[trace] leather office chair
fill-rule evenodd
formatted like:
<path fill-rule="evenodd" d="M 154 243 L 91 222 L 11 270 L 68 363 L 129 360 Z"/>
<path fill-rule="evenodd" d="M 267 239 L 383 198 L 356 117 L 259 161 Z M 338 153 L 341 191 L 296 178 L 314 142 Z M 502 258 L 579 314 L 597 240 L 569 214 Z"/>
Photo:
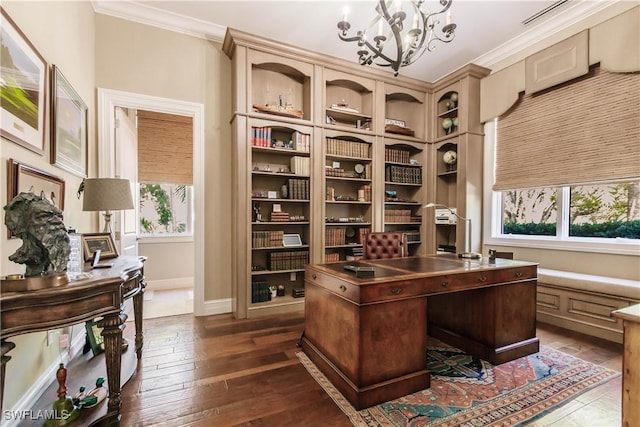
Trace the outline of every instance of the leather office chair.
<path fill-rule="evenodd" d="M 407 255 L 407 240 L 405 234 L 396 232 L 373 232 L 366 235 L 364 250 L 364 259 L 381 259 L 403 257 Z"/>
<path fill-rule="evenodd" d="M 489 262 L 491 263 L 495 263 L 495 259 L 497 258 L 506 259 L 513 259 L 513 252 L 505 252 L 497 251 L 493 249 L 489 249 Z"/>

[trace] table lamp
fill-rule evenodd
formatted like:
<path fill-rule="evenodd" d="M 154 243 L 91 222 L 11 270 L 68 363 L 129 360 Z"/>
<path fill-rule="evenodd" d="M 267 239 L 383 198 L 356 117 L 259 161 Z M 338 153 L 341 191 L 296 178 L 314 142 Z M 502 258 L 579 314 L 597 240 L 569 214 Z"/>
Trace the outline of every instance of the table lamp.
<path fill-rule="evenodd" d="M 448 210 L 454 215 L 461 220 L 465 221 L 465 237 L 464 252 L 458 254 L 458 257 L 465 259 L 479 259 L 482 257 L 481 254 L 477 253 L 471 251 L 471 219 L 466 218 L 461 216 L 454 210 L 450 207 L 442 204 L 432 203 L 428 203 L 422 208 L 428 208 L 432 207 L 437 208 L 443 208 Z"/>
<path fill-rule="evenodd" d="M 129 179 L 109 178 L 88 178 L 83 181 L 84 188 L 83 211 L 104 211 L 105 224 L 103 232 L 112 234 L 111 223 L 112 210 L 125 210 L 134 208 Z"/>

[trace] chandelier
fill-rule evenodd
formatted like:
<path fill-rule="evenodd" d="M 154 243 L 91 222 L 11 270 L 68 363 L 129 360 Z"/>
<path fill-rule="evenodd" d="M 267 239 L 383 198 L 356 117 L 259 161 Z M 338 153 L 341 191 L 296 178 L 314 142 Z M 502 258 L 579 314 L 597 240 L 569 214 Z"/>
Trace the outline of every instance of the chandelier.
<path fill-rule="evenodd" d="M 440 16 L 449 10 L 453 0 L 438 0 L 442 8 L 439 12 L 432 13 L 422 7 L 425 0 L 410 0 L 410 7 L 413 17 L 413 25 L 404 32 L 405 24 L 408 14 L 402 8 L 402 2 L 398 0 L 380 0 L 375 8 L 377 15 L 364 30 L 360 30 L 353 36 L 349 36 L 348 32 L 351 26 L 348 20 L 348 12 L 344 10 L 342 19 L 337 25 L 339 31 L 338 35 L 341 40 L 348 42 L 356 42 L 359 48 L 357 52 L 360 65 L 369 65 L 374 64 L 385 67 L 391 67 L 394 71 L 394 76 L 398 75 L 400 67 L 407 66 L 413 63 L 427 51 L 432 51 L 436 48 L 437 42 L 449 43 L 453 40 L 456 24 L 452 24 L 450 10 L 446 16 L 445 23 L 440 29 Z M 371 41 L 367 34 L 375 31 Z"/>

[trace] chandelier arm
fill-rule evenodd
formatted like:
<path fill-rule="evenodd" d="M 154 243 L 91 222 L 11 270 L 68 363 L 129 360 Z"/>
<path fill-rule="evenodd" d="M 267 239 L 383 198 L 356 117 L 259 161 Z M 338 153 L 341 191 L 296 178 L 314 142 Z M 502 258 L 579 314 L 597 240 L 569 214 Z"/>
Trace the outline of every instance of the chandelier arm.
<path fill-rule="evenodd" d="M 438 0 L 443 9 L 434 13 L 420 9 L 425 0 L 411 0 L 411 6 L 413 10 L 414 21 L 412 27 L 408 29 L 406 36 L 402 34 L 407 16 L 400 5 L 393 14 L 389 9 L 394 0 L 379 0 L 375 9 L 377 14 L 364 30 L 359 30 L 355 36 L 348 36 L 350 25 L 346 17 L 338 23 L 339 37 L 342 41 L 353 42 L 358 42 L 358 59 L 360 64 L 367 65 L 374 63 L 379 66 L 391 67 L 397 77 L 400 67 L 410 65 L 423 56 L 426 51 L 433 51 L 436 47 L 436 42 L 450 43 L 455 36 L 455 26 L 448 15 L 445 25 L 440 28 L 441 36 L 436 31 L 436 26 L 440 26 L 440 21 L 437 16 L 448 11 L 452 4 L 453 0 Z M 391 34 L 395 41 L 396 58 L 394 59 L 384 52 L 387 43 L 391 41 Z M 373 38 L 373 42 L 368 41 L 366 36 L 367 30 L 375 31 L 376 24 L 378 24 L 377 34 Z M 383 29 L 383 24 L 386 20 L 389 29 L 385 36 Z M 394 51 L 391 43 L 387 52 Z"/>

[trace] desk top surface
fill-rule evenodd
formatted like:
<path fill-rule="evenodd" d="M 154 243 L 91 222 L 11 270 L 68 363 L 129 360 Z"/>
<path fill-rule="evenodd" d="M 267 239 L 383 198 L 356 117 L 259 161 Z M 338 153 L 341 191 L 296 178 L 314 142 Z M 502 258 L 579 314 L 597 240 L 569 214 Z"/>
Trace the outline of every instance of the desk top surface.
<path fill-rule="evenodd" d="M 470 272 L 505 269 L 532 266 L 537 266 L 537 263 L 522 261 L 502 259 L 496 259 L 494 263 L 489 263 L 489 259 L 471 260 L 461 259 L 447 255 L 436 255 L 421 257 L 410 257 L 376 260 L 348 261 L 336 263 L 308 265 L 307 269 L 317 269 L 329 274 L 335 275 L 358 284 L 362 284 L 384 280 L 401 280 L 409 278 L 437 276 L 447 274 L 462 274 Z M 374 267 L 374 277 L 357 278 L 355 273 L 344 269 L 350 265 L 358 267 Z"/>

